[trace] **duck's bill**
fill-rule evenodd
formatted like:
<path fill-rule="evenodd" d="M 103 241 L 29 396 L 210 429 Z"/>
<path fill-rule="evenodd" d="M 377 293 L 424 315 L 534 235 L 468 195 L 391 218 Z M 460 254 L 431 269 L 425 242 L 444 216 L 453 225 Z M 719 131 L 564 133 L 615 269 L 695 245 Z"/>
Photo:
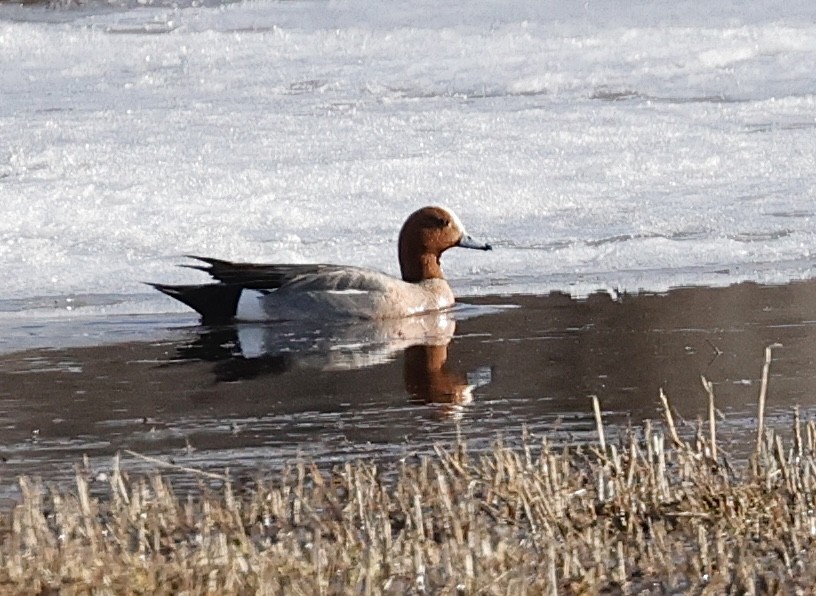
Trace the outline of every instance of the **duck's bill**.
<path fill-rule="evenodd" d="M 458 244 L 459 247 L 472 249 L 483 250 L 492 250 L 492 246 L 490 244 L 477 241 L 467 234 L 463 235 Z"/>

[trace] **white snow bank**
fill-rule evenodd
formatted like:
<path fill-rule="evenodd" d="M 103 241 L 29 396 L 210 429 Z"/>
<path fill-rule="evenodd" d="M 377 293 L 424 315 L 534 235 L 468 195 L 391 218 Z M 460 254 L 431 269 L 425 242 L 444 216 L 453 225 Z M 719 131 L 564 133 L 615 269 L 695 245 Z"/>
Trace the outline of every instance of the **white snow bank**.
<path fill-rule="evenodd" d="M 663 289 L 694 283 L 729 283 L 744 279 L 775 282 L 811 276 L 816 240 L 816 30 L 810 2 L 736 2 L 476 2 L 443 2 L 251 2 L 204 8 L 140 8 L 116 12 L 98 3 L 72 13 L 0 6 L 0 303 L 24 312 L 41 297 L 98 294 L 142 298 L 142 281 L 189 282 L 204 280 L 200 274 L 173 266 L 187 253 L 245 260 L 355 263 L 396 273 L 395 238 L 403 218 L 416 207 L 438 201 L 454 208 L 472 233 L 494 242 L 494 253 L 449 252 L 445 269 L 461 293 Z M 179 308 L 158 294 L 147 303 L 148 311 Z"/>

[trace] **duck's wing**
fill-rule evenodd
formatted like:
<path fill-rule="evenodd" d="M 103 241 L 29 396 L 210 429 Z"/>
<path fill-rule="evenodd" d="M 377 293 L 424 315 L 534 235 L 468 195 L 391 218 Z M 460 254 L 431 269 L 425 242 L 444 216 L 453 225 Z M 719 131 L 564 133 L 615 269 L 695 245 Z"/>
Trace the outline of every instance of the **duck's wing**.
<path fill-rule="evenodd" d="M 374 270 L 358 267 L 317 264 L 262 264 L 236 263 L 214 258 L 188 255 L 192 258 L 202 262 L 207 265 L 184 265 L 187 267 L 204 271 L 223 284 L 256 290 L 313 291 L 363 291 L 367 292 L 384 290 L 389 280 L 395 281 L 385 274 Z"/>
<path fill-rule="evenodd" d="M 277 289 L 305 275 L 316 275 L 336 268 L 328 265 L 292 264 L 262 264 L 238 263 L 214 258 L 188 255 L 191 258 L 205 263 L 205 265 L 182 265 L 185 267 L 200 270 L 208 274 L 216 280 L 225 284 L 237 286 L 248 289 L 267 290 Z"/>

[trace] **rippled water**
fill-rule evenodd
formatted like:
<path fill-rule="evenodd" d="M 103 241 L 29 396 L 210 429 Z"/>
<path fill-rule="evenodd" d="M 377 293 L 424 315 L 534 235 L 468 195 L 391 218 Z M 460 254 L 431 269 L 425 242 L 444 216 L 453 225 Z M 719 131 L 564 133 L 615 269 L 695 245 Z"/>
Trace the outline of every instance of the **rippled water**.
<path fill-rule="evenodd" d="M 816 411 L 816 281 L 778 286 L 738 285 L 727 288 L 688 288 L 657 295 L 593 295 L 582 301 L 564 295 L 483 297 L 448 314 L 377 325 L 309 329 L 282 325 L 208 328 L 197 326 L 193 318 L 120 317 L 4 325 L 5 353 L 0 358 L 0 474 L 8 481 L 19 473 L 35 473 L 57 480 L 68 478 L 84 454 L 95 470 L 107 470 L 116 451 L 129 450 L 205 470 L 268 470 L 304 455 L 326 465 L 354 456 L 395 458 L 430 451 L 435 442 L 453 440 L 459 432 L 476 448 L 486 447 L 500 435 L 516 441 L 524 430 L 562 442 L 586 441 L 596 437 L 589 395 L 599 396 L 611 435 L 660 416 L 658 390 L 664 387 L 679 415 L 683 432 L 693 434 L 697 418 L 706 416 L 707 399 L 699 376 L 712 380 L 722 416 L 719 433 L 725 449 L 738 457 L 750 448 L 764 348 L 776 341 L 769 394 L 769 423 L 778 429 L 789 429 L 793 405 L 800 405 L 805 419 Z M 49 345 L 79 346 L 7 351 L 16 337 L 34 346 L 39 338 Z M 125 454 L 131 469 L 155 466 Z"/>

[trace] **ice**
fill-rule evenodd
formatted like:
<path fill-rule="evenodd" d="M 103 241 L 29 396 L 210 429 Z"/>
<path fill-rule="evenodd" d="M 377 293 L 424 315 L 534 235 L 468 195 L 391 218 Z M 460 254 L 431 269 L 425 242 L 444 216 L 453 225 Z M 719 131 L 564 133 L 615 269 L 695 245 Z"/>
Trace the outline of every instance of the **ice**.
<path fill-rule="evenodd" d="M 492 242 L 494 252 L 450 251 L 443 262 L 458 294 L 618 291 L 661 290 L 686 284 L 727 284 L 746 279 L 775 283 L 812 276 L 816 237 L 816 26 L 810 1 L 637 2 L 599 1 L 361 2 L 296 0 L 193 6 L 92 3 L 64 11 L 0 4 L 0 310 L 7 316 L 50 316 L 67 310 L 66 296 L 110 296 L 139 313 L 179 312 L 180 307 L 140 282 L 190 283 L 205 280 L 200 273 L 176 267 L 187 253 L 242 260 L 352 263 L 396 273 L 395 238 L 405 215 L 426 203 L 452 206 L 473 235 Z M 107 312 L 99 300 L 87 299 L 69 313 Z"/>

